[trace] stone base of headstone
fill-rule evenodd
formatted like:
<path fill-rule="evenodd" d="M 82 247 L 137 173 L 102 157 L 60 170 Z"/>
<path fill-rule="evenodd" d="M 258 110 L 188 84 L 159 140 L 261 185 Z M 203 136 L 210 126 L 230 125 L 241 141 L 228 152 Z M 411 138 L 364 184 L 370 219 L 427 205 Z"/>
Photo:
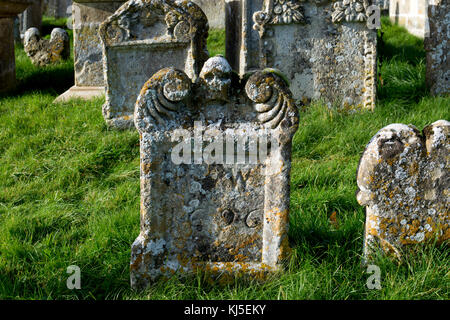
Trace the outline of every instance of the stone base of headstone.
<path fill-rule="evenodd" d="M 78 98 L 80 99 L 87 100 L 104 96 L 105 92 L 105 88 L 103 87 L 82 87 L 74 86 L 59 96 L 54 100 L 54 103 L 64 102 L 69 100 Z"/>

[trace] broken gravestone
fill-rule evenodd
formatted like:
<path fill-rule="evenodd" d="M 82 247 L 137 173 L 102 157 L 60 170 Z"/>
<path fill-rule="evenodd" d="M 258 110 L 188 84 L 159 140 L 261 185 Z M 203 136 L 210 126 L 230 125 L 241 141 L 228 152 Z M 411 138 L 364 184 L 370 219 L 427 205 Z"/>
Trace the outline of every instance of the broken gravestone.
<path fill-rule="evenodd" d="M 64 60 L 68 59 L 70 55 L 70 48 L 69 37 L 66 31 L 60 28 L 53 29 L 50 40 L 42 39 L 37 28 L 31 28 L 26 31 L 24 38 L 24 48 L 27 55 L 35 66 L 44 66 Z"/>
<path fill-rule="evenodd" d="M 371 109 L 375 108 L 376 88 L 376 30 L 368 27 L 379 12 L 379 8 L 371 5 L 370 0 L 344 0 L 336 1 L 324 0 L 308 1 L 286 0 L 265 0 L 256 12 L 254 2 L 250 0 L 241 0 L 241 16 L 235 14 L 235 19 L 245 19 L 241 30 L 245 31 L 239 39 L 237 48 L 244 48 L 244 52 L 230 49 L 232 46 L 227 47 L 227 56 L 233 57 L 235 69 L 237 63 L 240 74 L 244 74 L 257 65 L 261 68 L 273 67 L 280 70 L 290 82 L 290 88 L 296 101 L 305 104 L 313 100 L 323 99 L 328 104 L 335 104 L 346 109 Z M 253 31 L 249 30 L 249 14 L 253 14 Z M 259 37 L 259 45 L 255 45 L 255 37 Z"/>
<path fill-rule="evenodd" d="M 434 0 L 429 2 L 428 9 L 429 33 L 425 39 L 425 47 L 427 54 L 427 82 L 433 95 L 444 95 L 450 93 L 450 9 L 450 0 Z"/>
<path fill-rule="evenodd" d="M 103 44 L 103 61 L 106 86 L 106 101 L 103 107 L 103 115 L 108 124 L 117 128 L 133 127 L 133 120 L 134 106 L 140 90 L 146 81 L 156 72 L 165 66 L 170 65 L 182 70 L 191 78 L 195 80 L 199 74 L 201 67 L 208 57 L 206 42 L 208 34 L 208 22 L 205 15 L 197 5 L 189 1 L 156 0 L 152 1 L 134 0 L 128 2 L 110 17 L 101 25 L 99 33 Z"/>
<path fill-rule="evenodd" d="M 401 124 L 392 124 L 380 130 L 372 139 L 367 146 L 360 161 L 357 176 L 358 188 L 357 199 L 360 204 L 366 207 L 366 219 L 364 249 L 365 261 L 370 260 L 374 253 L 380 249 L 387 254 L 401 259 L 403 250 L 415 244 L 421 244 L 434 241 L 440 242 L 450 239 L 450 173 L 450 121 L 440 120 L 424 128 L 421 134 L 415 127 Z"/>
<path fill-rule="evenodd" d="M 165 68 L 154 74 L 143 87 L 136 104 L 134 121 L 140 134 L 141 162 L 141 233 L 132 245 L 131 260 L 131 283 L 134 288 L 144 288 L 155 278 L 202 271 L 209 272 L 213 276 L 221 274 L 225 280 L 232 274 L 249 274 L 256 277 L 264 276 L 268 272 L 278 270 L 289 249 L 287 233 L 289 212 L 289 192 L 292 138 L 298 126 L 298 113 L 286 84 L 282 78 L 269 71 L 255 73 L 246 80 L 233 75 L 231 68 L 223 57 L 217 56 L 208 60 L 204 65 L 198 81 L 194 84 L 184 72 L 171 68 Z"/>

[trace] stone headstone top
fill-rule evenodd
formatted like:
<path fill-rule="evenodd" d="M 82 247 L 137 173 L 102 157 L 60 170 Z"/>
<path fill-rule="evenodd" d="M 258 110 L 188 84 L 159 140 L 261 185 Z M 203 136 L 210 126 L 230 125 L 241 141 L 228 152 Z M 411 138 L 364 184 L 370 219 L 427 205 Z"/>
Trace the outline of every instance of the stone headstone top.
<path fill-rule="evenodd" d="M 450 121 L 440 120 L 424 128 L 422 134 L 414 126 L 401 124 L 392 124 L 380 130 L 372 139 L 367 146 L 360 161 L 357 176 L 358 188 L 357 201 L 366 208 L 365 244 L 364 254 L 366 259 L 370 259 L 371 255 L 379 248 L 396 257 L 401 257 L 403 249 L 411 245 L 436 240 L 440 242 L 450 239 L 450 188 Z"/>
<path fill-rule="evenodd" d="M 103 108 L 103 112 L 106 122 L 110 125 L 120 128 L 133 126 L 133 118 L 134 106 L 140 89 L 150 76 L 165 66 L 170 65 L 182 70 L 195 81 L 199 74 L 201 67 L 209 56 L 207 50 L 208 22 L 205 15 L 197 5 L 189 1 L 156 0 L 152 1 L 131 0 L 118 10 L 101 25 L 99 32 L 103 45 L 104 74 L 106 85 L 106 102 Z"/>

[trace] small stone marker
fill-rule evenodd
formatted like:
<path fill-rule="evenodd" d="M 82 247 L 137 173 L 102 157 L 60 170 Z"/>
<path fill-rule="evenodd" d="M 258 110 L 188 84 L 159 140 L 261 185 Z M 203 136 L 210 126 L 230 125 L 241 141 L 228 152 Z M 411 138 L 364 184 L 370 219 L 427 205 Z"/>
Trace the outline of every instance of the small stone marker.
<path fill-rule="evenodd" d="M 184 72 L 171 68 L 165 68 L 154 74 L 143 87 L 136 104 L 134 121 L 140 134 L 141 158 L 141 233 L 132 245 L 131 262 L 131 283 L 133 288 L 144 288 L 153 280 L 161 276 L 168 277 L 176 273 L 191 273 L 201 269 L 215 275 L 250 274 L 254 276 L 262 276 L 267 272 L 279 270 L 282 261 L 289 249 L 287 233 L 289 212 L 289 194 L 292 138 L 298 126 L 298 114 L 289 90 L 281 77 L 270 71 L 253 73 L 248 80 L 241 80 L 233 74 L 228 63 L 224 58 L 218 56 L 207 60 L 196 83 L 192 84 L 191 80 Z"/>
<path fill-rule="evenodd" d="M 398 258 L 402 256 L 402 250 L 413 244 L 422 244 L 436 239 L 440 242 L 450 239 L 450 121 L 440 120 L 424 128 L 422 135 L 415 127 L 401 124 L 392 124 L 380 130 L 372 139 L 367 146 L 360 161 L 357 176 L 358 188 L 357 199 L 360 204 L 366 207 L 366 218 L 364 252 L 365 259 L 369 260 L 374 252 L 380 248 L 385 252 Z"/>
<path fill-rule="evenodd" d="M 127 3 L 111 16 L 101 25 L 99 33 L 103 44 L 104 71 L 106 83 L 106 101 L 103 107 L 103 115 L 108 124 L 117 128 L 134 127 L 133 120 L 134 107 L 140 89 L 151 76 L 165 66 L 170 65 L 185 72 L 191 78 L 195 80 L 199 74 L 201 67 L 208 57 L 208 53 L 206 44 L 208 33 L 208 22 L 205 15 L 197 5 L 190 1 L 155 0 L 153 1 L 135 0 Z"/>
<path fill-rule="evenodd" d="M 313 100 L 323 99 L 328 104 L 334 103 L 346 109 L 371 109 L 375 108 L 376 88 L 376 30 L 369 29 L 368 22 L 375 11 L 369 0 L 311 1 L 283 0 L 265 0 L 256 12 L 255 4 L 250 0 L 242 0 L 242 17 L 236 15 L 234 19 L 242 19 L 242 36 L 237 40 L 243 50 L 239 51 L 227 49 L 227 56 L 232 57 L 233 67 L 238 64 L 240 74 L 244 74 L 259 64 L 260 68 L 272 67 L 280 70 L 290 82 L 290 88 L 296 101 L 306 104 Z M 249 30 L 248 14 L 253 14 L 253 31 Z M 259 39 L 259 46 L 255 45 L 255 32 Z"/>
<path fill-rule="evenodd" d="M 40 34 L 38 28 L 31 28 L 25 33 L 24 42 L 24 48 L 26 53 L 34 65 L 39 66 L 44 66 L 64 60 L 69 58 L 70 54 L 70 48 L 69 37 L 66 31 L 60 28 L 53 29 L 50 40 L 40 38 Z"/>
<path fill-rule="evenodd" d="M 425 39 L 425 47 L 427 54 L 427 82 L 433 95 L 442 95 L 450 93 L 450 1 L 446 0 L 432 0 L 428 5 L 429 35 Z"/>

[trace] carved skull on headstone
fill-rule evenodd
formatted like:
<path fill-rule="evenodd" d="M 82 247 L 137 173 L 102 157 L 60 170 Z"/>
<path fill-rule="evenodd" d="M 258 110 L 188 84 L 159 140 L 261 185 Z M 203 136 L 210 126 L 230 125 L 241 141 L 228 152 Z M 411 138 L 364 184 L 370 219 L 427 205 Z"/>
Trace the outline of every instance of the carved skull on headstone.
<path fill-rule="evenodd" d="M 215 101 L 228 102 L 229 100 L 230 90 L 232 81 L 231 80 L 231 76 L 232 68 L 224 57 L 220 56 L 216 56 L 207 60 L 204 65 L 202 69 L 200 74 L 200 78 L 203 83 L 207 88 L 205 91 L 207 101 Z"/>

